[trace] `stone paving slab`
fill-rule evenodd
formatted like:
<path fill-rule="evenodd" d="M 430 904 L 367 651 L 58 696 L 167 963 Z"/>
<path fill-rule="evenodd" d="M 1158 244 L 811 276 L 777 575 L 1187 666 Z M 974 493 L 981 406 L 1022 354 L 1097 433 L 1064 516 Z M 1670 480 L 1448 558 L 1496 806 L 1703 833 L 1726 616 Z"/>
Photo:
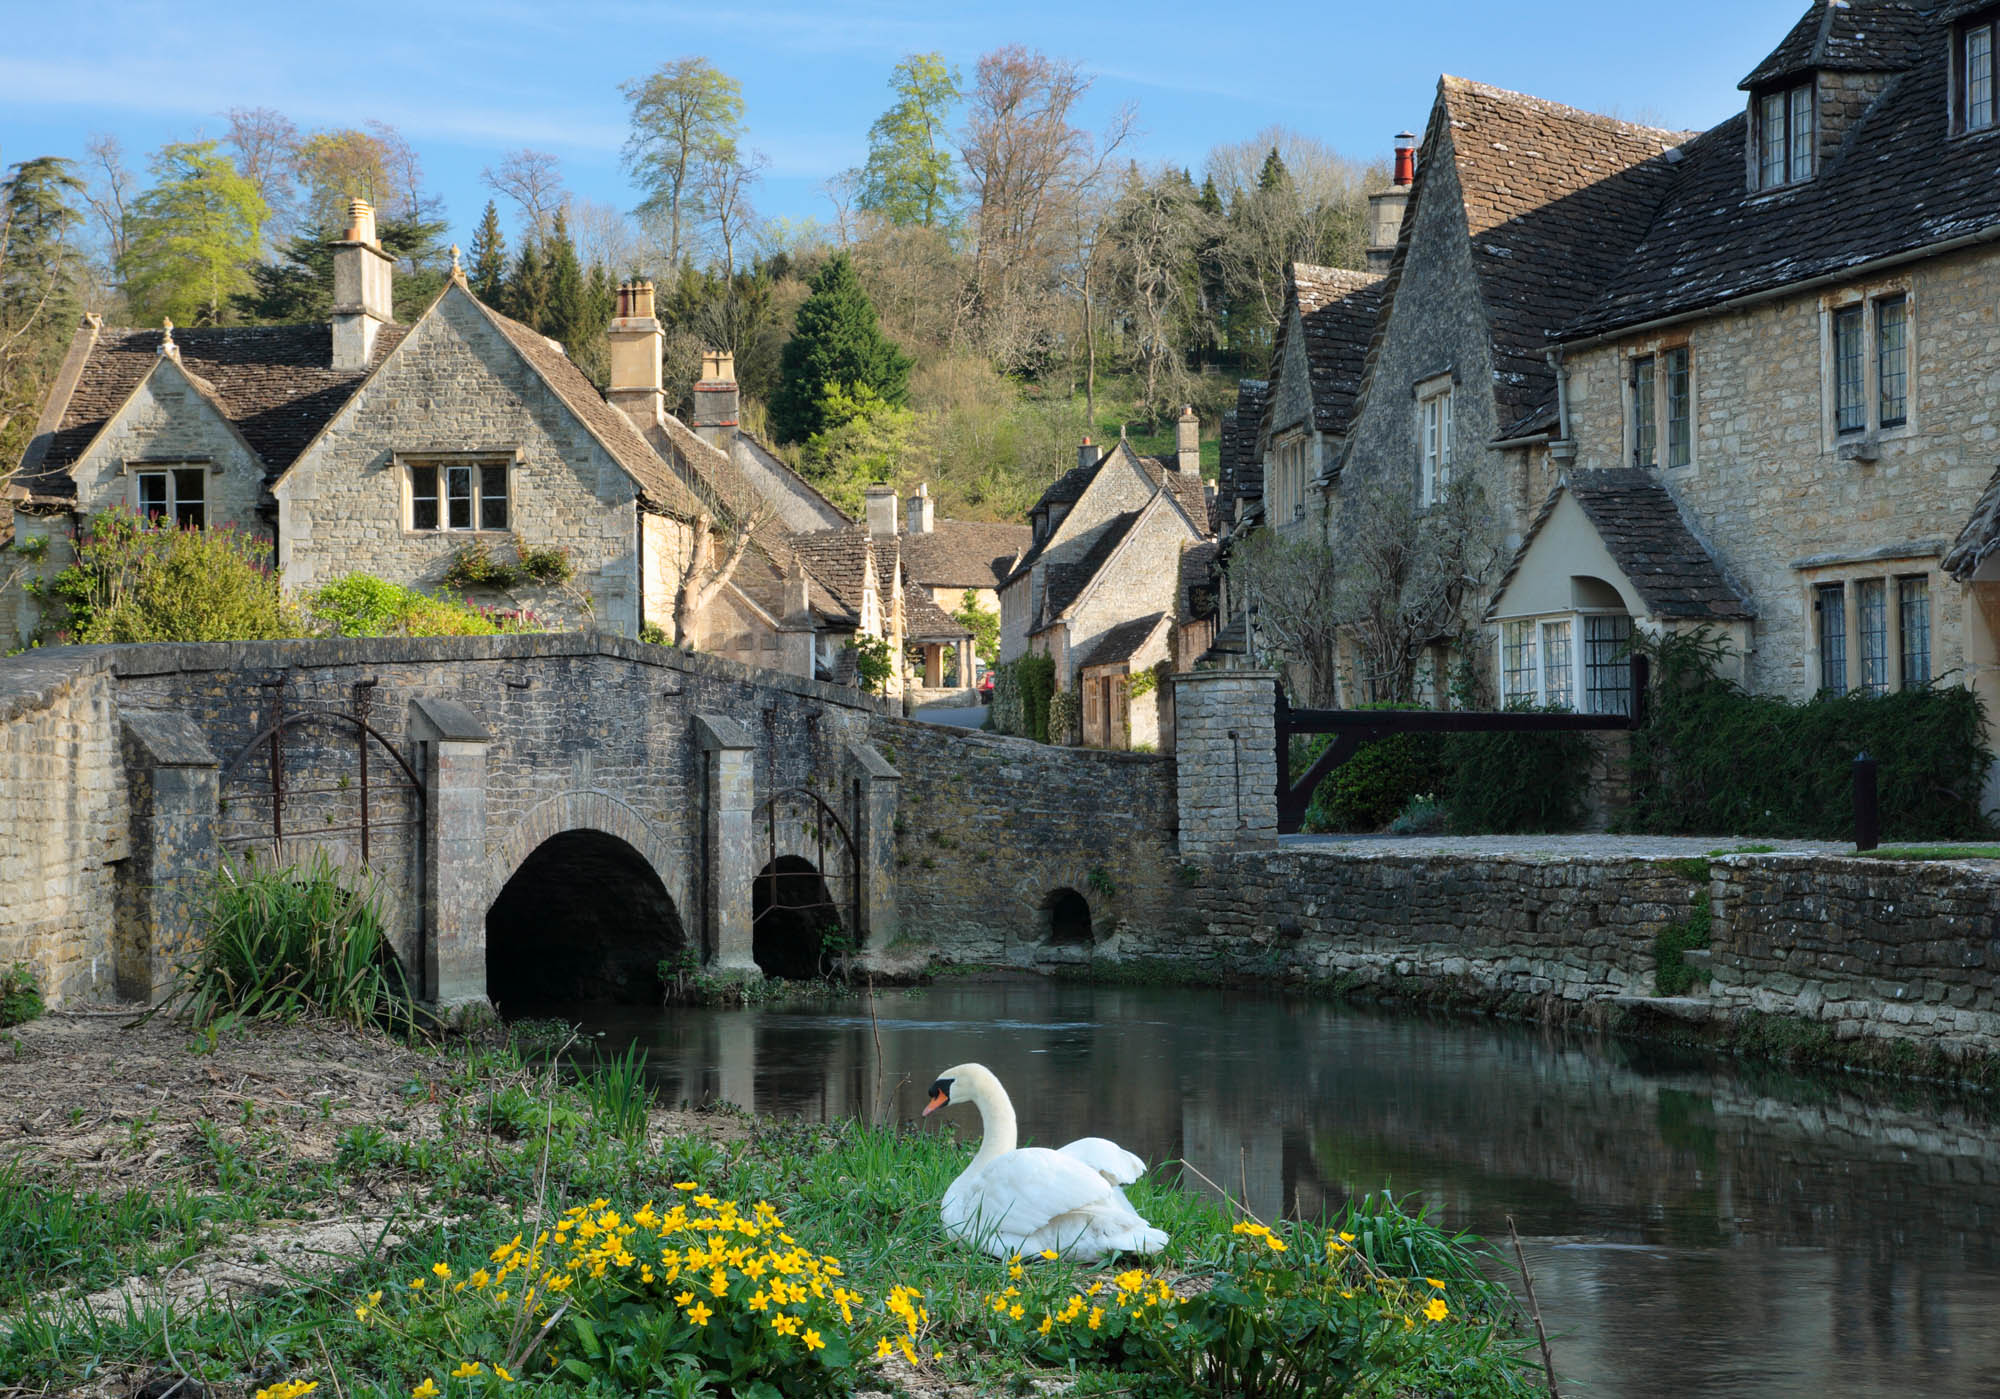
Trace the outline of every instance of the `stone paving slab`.
<path fill-rule="evenodd" d="M 1280 848 L 1333 853 L 1361 857 L 1456 856 L 1468 858 L 1506 857 L 1536 859 L 1689 858 L 1754 846 L 1759 853 L 1812 854 L 1852 854 L 1852 842 L 1729 837 L 1585 834 L 1458 836 L 1321 835 L 1282 836 Z"/>

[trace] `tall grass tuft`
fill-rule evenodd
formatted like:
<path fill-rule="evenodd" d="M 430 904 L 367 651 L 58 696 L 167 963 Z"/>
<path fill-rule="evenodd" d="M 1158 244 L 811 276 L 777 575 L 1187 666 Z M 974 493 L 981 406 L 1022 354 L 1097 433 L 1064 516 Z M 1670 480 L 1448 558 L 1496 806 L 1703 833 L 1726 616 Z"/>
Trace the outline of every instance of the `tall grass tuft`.
<path fill-rule="evenodd" d="M 579 1088 L 591 1105 L 593 1119 L 605 1130 L 630 1142 L 643 1141 L 653 1096 L 645 1074 L 647 1054 L 635 1043 L 624 1054 L 600 1057 L 594 1067 L 580 1075 Z"/>
<path fill-rule="evenodd" d="M 209 893 L 206 939 L 170 1003 L 178 1005 L 198 1029 L 230 1017 L 287 1020 L 310 1015 L 327 1016 L 360 1029 L 378 1023 L 407 1031 L 414 1028 L 409 985 L 384 933 L 375 891 L 369 884 L 352 890 L 325 852 L 316 852 L 304 866 L 247 862 L 224 865 Z"/>

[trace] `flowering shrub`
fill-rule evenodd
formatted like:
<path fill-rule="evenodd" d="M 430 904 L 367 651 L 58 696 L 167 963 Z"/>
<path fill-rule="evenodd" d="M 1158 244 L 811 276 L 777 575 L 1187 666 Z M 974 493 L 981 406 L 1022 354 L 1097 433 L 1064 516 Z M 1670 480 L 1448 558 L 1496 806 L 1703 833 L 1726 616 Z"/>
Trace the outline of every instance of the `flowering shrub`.
<path fill-rule="evenodd" d="M 1053 1362 L 1095 1362 L 1137 1373 L 1139 1384 L 1164 1393 L 1225 1394 L 1249 1399 L 1346 1393 L 1363 1374 L 1393 1368 L 1406 1337 L 1455 1315 L 1444 1279 L 1395 1277 L 1363 1256 L 1352 1233 L 1335 1229 L 1317 1241 L 1303 1227 L 1289 1240 L 1260 1222 L 1236 1223 L 1231 1244 L 1213 1272 L 1178 1279 L 1137 1267 L 1108 1276 L 1078 1275 L 1061 1267 L 1029 1273 L 1018 1257 L 1008 1267 L 1009 1285 L 984 1297 L 990 1336 Z"/>
<path fill-rule="evenodd" d="M 684 1195 L 663 1209 L 649 1202 L 627 1217 L 603 1199 L 568 1210 L 531 1240 L 521 1233 L 491 1249 L 482 1266 L 464 1275 L 442 1260 L 396 1287 L 378 1289 L 355 1301 L 354 1316 L 362 1327 L 379 1328 L 436 1362 L 406 1390 L 415 1399 L 499 1393 L 533 1370 L 621 1393 L 646 1393 L 670 1382 L 712 1385 L 719 1394 L 748 1399 L 842 1395 L 855 1387 L 858 1349 L 869 1342 L 878 1357 L 900 1350 L 913 1362 L 929 1317 L 916 1290 L 898 1286 L 874 1309 L 845 1283 L 840 1261 L 794 1240 L 772 1206 L 761 1200 L 748 1209 L 706 1193 L 692 1180 L 674 1185 Z"/>

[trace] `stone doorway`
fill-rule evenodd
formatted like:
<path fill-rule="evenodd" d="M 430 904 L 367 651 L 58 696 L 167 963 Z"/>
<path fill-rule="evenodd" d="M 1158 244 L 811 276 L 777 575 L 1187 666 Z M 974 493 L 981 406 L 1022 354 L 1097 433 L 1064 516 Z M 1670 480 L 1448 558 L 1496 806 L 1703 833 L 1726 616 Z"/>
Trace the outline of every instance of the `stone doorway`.
<path fill-rule="evenodd" d="M 665 995 L 658 964 L 676 958 L 688 944 L 677 909 L 657 873 L 638 851 L 621 839 L 596 830 L 571 830 L 555 835 L 536 848 L 509 879 L 486 915 L 486 983 L 489 996 L 510 1018 L 536 1006 L 583 1002 L 657 1006 Z"/>
<path fill-rule="evenodd" d="M 1061 888 L 1052 892 L 1044 901 L 1042 909 L 1045 940 L 1052 944 L 1089 946 L 1093 941 L 1092 916 L 1088 901 L 1073 888 Z"/>
<path fill-rule="evenodd" d="M 835 901 L 825 879 L 810 861 L 798 856 L 781 856 L 764 866 L 753 885 L 753 957 L 763 974 L 792 981 L 819 977 L 826 968 L 829 936 L 843 942 L 842 906 Z"/>

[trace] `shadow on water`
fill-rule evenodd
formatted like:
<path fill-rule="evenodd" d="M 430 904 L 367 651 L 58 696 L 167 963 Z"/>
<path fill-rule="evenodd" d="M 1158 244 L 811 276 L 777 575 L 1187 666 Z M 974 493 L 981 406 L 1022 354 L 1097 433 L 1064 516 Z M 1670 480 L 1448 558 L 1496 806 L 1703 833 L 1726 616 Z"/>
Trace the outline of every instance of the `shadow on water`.
<path fill-rule="evenodd" d="M 1580 1393 L 1649 1399 L 1688 1395 L 1992 1395 L 2000 1382 L 2000 1143 L 1990 1105 L 1872 1080 L 1802 1077 L 1687 1052 L 1525 1027 L 1395 1016 L 1241 992 L 1116 988 L 1022 980 L 883 992 L 875 1002 L 885 1078 L 898 1118 L 915 1119 L 937 1070 L 967 1059 L 987 1063 L 1011 1090 L 1026 1138 L 1049 1144 L 1087 1133 L 1111 1136 L 1156 1163 L 1183 1158 L 1217 1181 L 1244 1183 L 1257 1213 L 1312 1218 L 1372 1189 L 1418 1196 L 1445 1223 L 1504 1238 L 1509 1213 L 1523 1232 L 1561 1367 Z M 759 1112 L 819 1118 L 864 1115 L 877 1069 L 865 1000 L 804 1009 L 598 1009 L 580 1017 L 610 1043 L 641 1043 L 666 1101 L 725 1100 Z"/>

